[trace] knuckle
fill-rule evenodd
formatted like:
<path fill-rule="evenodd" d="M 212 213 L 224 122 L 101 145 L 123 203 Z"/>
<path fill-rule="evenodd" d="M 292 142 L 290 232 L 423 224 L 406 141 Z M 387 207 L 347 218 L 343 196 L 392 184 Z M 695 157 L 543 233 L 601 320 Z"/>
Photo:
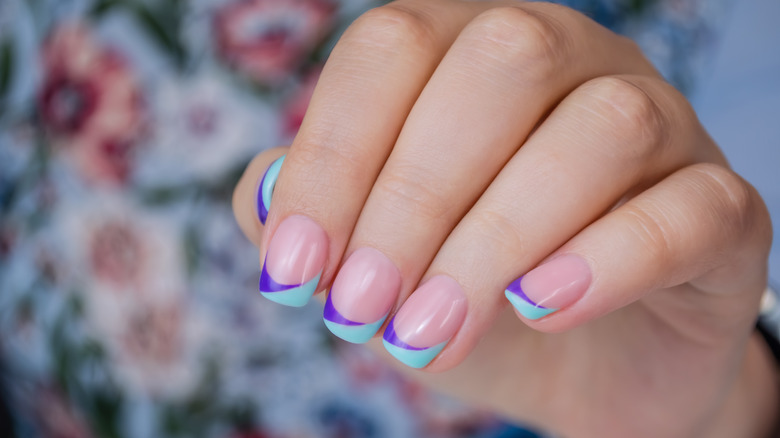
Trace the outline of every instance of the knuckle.
<path fill-rule="evenodd" d="M 668 133 L 668 124 L 661 109 L 646 91 L 626 79 L 619 77 L 601 77 L 590 81 L 581 87 L 579 92 L 586 94 L 590 103 L 586 104 L 589 112 L 594 116 L 598 123 L 603 123 L 611 134 L 617 137 L 617 144 L 627 145 L 617 152 L 632 162 L 642 164 L 664 149 L 669 142 Z"/>
<path fill-rule="evenodd" d="M 482 54 L 522 71 L 527 79 L 544 80 L 559 70 L 555 67 L 564 63 L 564 57 L 569 53 L 567 35 L 564 29 L 538 14 L 518 7 L 506 6 L 488 10 L 475 18 L 469 27 L 469 37 L 478 40 L 477 48 Z"/>
<path fill-rule="evenodd" d="M 690 167 L 693 177 L 691 184 L 700 186 L 701 194 L 709 198 L 713 204 L 711 214 L 713 219 L 719 222 L 720 228 L 727 232 L 732 231 L 736 237 L 743 237 L 746 232 L 754 229 L 755 212 L 758 210 L 755 204 L 757 199 L 751 186 L 736 173 L 724 167 L 709 163 L 700 163 Z"/>
<path fill-rule="evenodd" d="M 315 164 L 337 168 L 345 166 L 362 166 L 368 155 L 360 146 L 355 144 L 350 135 L 330 130 L 319 132 L 314 129 L 310 129 L 307 136 L 297 141 L 294 146 L 295 156 L 294 160 L 307 165 Z"/>
<path fill-rule="evenodd" d="M 372 162 L 366 148 L 356 145 L 350 136 L 339 135 L 331 131 L 323 132 L 319 134 L 310 132 L 308 136 L 296 142 L 287 158 L 285 163 L 288 168 L 303 169 L 303 172 L 297 172 L 297 178 L 313 181 L 322 181 L 326 174 L 334 174 L 348 186 L 353 186 L 366 180 L 369 170 L 366 164 Z M 331 176 L 324 179 L 330 181 Z"/>
<path fill-rule="evenodd" d="M 471 223 L 476 234 L 480 236 L 480 240 L 486 243 L 484 247 L 489 248 L 493 253 L 517 255 L 523 253 L 524 249 L 522 245 L 526 240 L 522 233 L 517 220 L 512 217 L 511 213 L 501 208 L 497 209 L 487 209 L 474 211 Z"/>
<path fill-rule="evenodd" d="M 347 40 L 357 44 L 366 45 L 374 49 L 381 48 L 397 51 L 399 47 L 429 47 L 435 43 L 435 34 L 431 17 L 422 11 L 415 8 L 397 3 L 390 4 L 372 9 L 368 11 L 356 19 L 349 29 Z"/>
<path fill-rule="evenodd" d="M 673 243 L 676 239 L 670 224 L 662 220 L 645 209 L 631 203 L 623 205 L 624 212 L 628 219 L 627 226 L 627 230 L 634 239 L 628 237 L 627 241 L 632 241 L 635 239 L 641 243 L 642 251 L 649 256 L 650 260 L 654 261 L 653 266 L 665 266 L 672 259 L 673 253 Z"/>
<path fill-rule="evenodd" d="M 452 207 L 452 203 L 447 199 L 446 194 L 442 190 L 438 189 L 441 185 L 424 177 L 425 172 L 415 168 L 405 168 L 397 167 L 389 174 L 383 178 L 379 186 L 381 198 L 389 210 L 394 214 L 399 214 L 436 222 L 444 220 L 447 216 Z"/>

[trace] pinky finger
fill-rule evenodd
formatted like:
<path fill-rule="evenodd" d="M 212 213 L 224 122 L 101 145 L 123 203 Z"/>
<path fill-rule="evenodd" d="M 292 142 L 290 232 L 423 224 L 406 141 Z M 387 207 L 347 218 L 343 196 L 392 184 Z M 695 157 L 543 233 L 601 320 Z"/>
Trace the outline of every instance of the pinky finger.
<path fill-rule="evenodd" d="M 733 330 L 736 323 L 747 330 L 753 322 L 766 280 L 766 262 L 771 239 L 771 226 L 765 206 L 754 188 L 730 170 L 711 164 L 696 164 L 680 170 L 587 227 L 540 265 L 510 285 L 505 294 L 529 326 L 545 332 L 556 332 L 570 329 L 624 307 L 644 297 L 650 292 L 690 283 L 693 287 L 670 290 L 648 296 L 648 302 L 657 312 L 684 312 L 685 317 L 700 317 L 717 322 L 726 330 Z"/>

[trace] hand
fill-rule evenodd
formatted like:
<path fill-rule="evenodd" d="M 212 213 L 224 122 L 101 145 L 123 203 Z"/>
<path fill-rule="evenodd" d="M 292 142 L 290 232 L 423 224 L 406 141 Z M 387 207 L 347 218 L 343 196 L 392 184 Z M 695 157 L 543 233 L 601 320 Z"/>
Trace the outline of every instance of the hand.
<path fill-rule="evenodd" d="M 294 145 L 261 153 L 249 166 L 234 195 L 236 217 L 248 237 L 259 246 L 263 266 L 260 289 L 270 300 L 302 306 L 315 290 L 331 290 L 325 310 L 326 325 L 340 337 L 359 343 L 379 332 L 388 351 L 408 365 L 443 374 L 415 373 L 424 381 L 515 418 L 537 424 L 570 437 L 633 437 L 762 436 L 777 411 L 777 391 L 766 383 L 773 373 L 764 346 L 751 334 L 764 284 L 771 229 L 765 206 L 755 190 L 732 171 L 682 95 L 664 81 L 631 41 L 616 35 L 570 9 L 549 3 L 398 1 L 364 14 L 345 32 L 326 65 Z M 256 201 L 267 206 L 273 192 L 273 206 L 264 222 L 255 209 Z M 522 324 L 507 310 L 511 301 Z M 265 169 L 286 152 L 284 162 Z"/>

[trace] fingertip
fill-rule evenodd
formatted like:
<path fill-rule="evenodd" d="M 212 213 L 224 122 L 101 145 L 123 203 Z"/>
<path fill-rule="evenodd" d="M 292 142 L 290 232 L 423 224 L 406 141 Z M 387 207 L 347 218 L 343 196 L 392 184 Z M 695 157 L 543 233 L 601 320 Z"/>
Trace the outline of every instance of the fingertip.
<path fill-rule="evenodd" d="M 428 367 L 434 363 L 440 354 L 460 330 L 467 315 L 468 300 L 460 285 L 452 278 L 446 275 L 437 275 L 422 284 L 410 297 L 389 322 L 383 334 L 383 343 L 387 351 L 398 360 L 411 368 L 432 371 L 444 368 L 440 365 Z"/>

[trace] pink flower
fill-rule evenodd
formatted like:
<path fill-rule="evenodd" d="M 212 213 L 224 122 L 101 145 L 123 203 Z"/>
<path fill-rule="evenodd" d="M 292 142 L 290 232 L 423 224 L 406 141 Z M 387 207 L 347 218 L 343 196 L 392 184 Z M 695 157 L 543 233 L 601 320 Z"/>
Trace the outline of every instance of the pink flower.
<path fill-rule="evenodd" d="M 133 358 L 135 367 L 145 367 L 155 369 L 168 365 L 180 359 L 182 349 L 181 314 L 180 303 L 176 302 L 166 305 L 139 306 L 137 310 L 130 315 L 126 329 L 122 336 L 124 354 Z"/>
<path fill-rule="evenodd" d="M 80 289 L 94 295 L 89 300 L 97 302 L 101 296 L 110 301 L 127 299 L 130 303 L 155 294 L 166 301 L 170 298 L 180 296 L 179 291 L 185 288 L 182 248 L 179 231 L 179 223 L 171 216 L 160 214 L 151 214 L 116 191 L 94 192 L 86 199 L 82 196 L 72 197 L 65 193 L 53 214 L 57 238 L 54 244 L 58 249 L 59 257 L 67 267 L 59 270 L 72 273 L 72 280 L 81 284 Z"/>
<path fill-rule="evenodd" d="M 43 49 L 43 63 L 45 78 L 39 97 L 39 109 L 42 120 L 54 139 L 87 179 L 119 183 L 125 182 L 129 177 L 132 165 L 132 152 L 143 130 L 144 105 L 138 85 L 125 59 L 113 49 L 101 47 L 94 41 L 86 28 L 76 23 L 57 27 L 48 38 Z"/>
<path fill-rule="evenodd" d="M 332 17 L 335 7 L 329 0 L 239 0 L 224 7 L 216 13 L 214 24 L 216 41 L 220 55 L 226 62 L 256 81 L 262 83 L 277 83 L 301 64 L 303 60 L 321 40 L 331 27 Z"/>
<path fill-rule="evenodd" d="M 91 233 L 89 245 L 89 257 L 92 271 L 97 278 L 112 284 L 120 286 L 135 283 L 141 275 L 143 264 L 148 254 L 141 238 L 137 234 L 137 229 L 119 221 L 108 221 L 100 223 Z"/>
<path fill-rule="evenodd" d="M 160 298 L 169 291 L 152 289 L 148 298 L 124 302 L 123 307 L 115 316 L 119 323 L 113 327 L 106 327 L 107 333 L 106 344 L 111 355 L 114 374 L 122 387 L 133 393 L 142 394 L 161 399 L 179 398 L 191 393 L 199 381 L 203 371 L 198 345 L 207 341 L 200 322 L 192 315 L 185 299 Z M 112 311 L 111 306 L 103 306 L 102 311 Z"/>

